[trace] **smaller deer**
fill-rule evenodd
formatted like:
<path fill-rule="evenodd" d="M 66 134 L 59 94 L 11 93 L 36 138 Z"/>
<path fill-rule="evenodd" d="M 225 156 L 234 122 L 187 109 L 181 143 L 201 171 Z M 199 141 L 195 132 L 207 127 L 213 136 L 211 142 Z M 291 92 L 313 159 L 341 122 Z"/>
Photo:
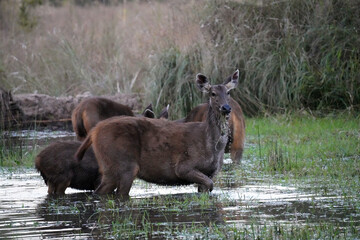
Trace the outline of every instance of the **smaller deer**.
<path fill-rule="evenodd" d="M 242 156 L 244 148 L 245 136 L 245 121 L 244 116 L 242 110 L 240 106 L 234 99 L 230 97 L 229 104 L 232 110 L 230 115 L 229 126 L 230 130 L 229 137 L 227 145 L 225 149 L 225 154 L 230 152 L 232 161 L 236 163 L 240 163 Z M 183 119 L 177 121 L 181 122 L 202 122 L 206 120 L 207 116 L 207 110 L 209 106 L 207 102 L 199 105 L 190 111 L 188 115 Z"/>
<path fill-rule="evenodd" d="M 98 166 L 93 150 L 90 148 L 86 151 L 84 156 L 83 161 L 79 162 L 75 159 L 74 154 L 80 146 L 82 142 L 74 141 L 58 141 L 49 145 L 38 154 L 35 159 L 35 167 L 40 173 L 48 187 L 48 194 L 64 194 L 66 189 L 69 187 L 84 190 L 95 190 L 100 183 L 101 177 L 99 173 Z"/>
<path fill-rule="evenodd" d="M 93 127 L 99 122 L 106 119 L 116 116 L 135 116 L 131 109 L 129 107 L 106 98 L 98 97 L 92 97 L 94 98 L 85 99 L 73 110 L 71 119 L 74 131 L 76 134 L 78 140 L 80 141 L 84 140 L 86 136 Z M 152 109 L 151 103 L 143 112 L 143 116 L 151 118 L 155 117 L 154 113 Z M 160 115 L 160 117 L 164 117 L 165 116 Z"/>
<path fill-rule="evenodd" d="M 202 91 L 209 94 L 209 102 L 207 116 L 205 122 L 196 122 L 180 123 L 158 119 L 123 117 L 115 117 L 99 122 L 88 135 L 78 150 L 75 156 L 80 161 L 88 148 L 92 145 L 95 154 L 99 165 L 99 170 L 102 175 L 101 185 L 94 192 L 98 194 L 112 193 L 116 188 L 116 193 L 125 198 L 129 198 L 129 192 L 133 182 L 136 177 L 149 182 L 166 185 L 198 184 L 198 192 L 208 192 L 213 190 L 213 178 L 221 168 L 223 161 L 224 151 L 228 138 L 229 129 L 228 125 L 231 109 L 229 104 L 230 90 L 237 86 L 239 74 L 238 69 L 223 84 L 211 85 L 205 75 L 198 74 L 196 78 L 197 87 Z"/>

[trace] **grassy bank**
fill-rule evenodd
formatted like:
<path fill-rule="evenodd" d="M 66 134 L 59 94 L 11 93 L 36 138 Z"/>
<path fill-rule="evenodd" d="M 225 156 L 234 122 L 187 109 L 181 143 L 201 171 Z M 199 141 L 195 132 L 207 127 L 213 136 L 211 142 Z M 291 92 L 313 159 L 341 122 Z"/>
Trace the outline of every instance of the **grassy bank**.
<path fill-rule="evenodd" d="M 249 119 L 247 122 L 247 141 L 253 144 L 248 153 L 251 156 L 259 160 L 259 165 L 263 171 L 290 174 L 297 176 L 318 176 L 320 175 L 339 176 L 339 172 L 347 172 L 347 175 L 354 176 L 359 175 L 360 171 L 360 161 L 359 163 L 360 151 L 359 118 L 347 117 L 338 117 L 315 118 L 311 116 L 293 117 L 285 115 L 280 115 L 282 116 L 257 119 Z"/>
<path fill-rule="evenodd" d="M 39 150 L 35 140 L 22 139 L 17 137 L 13 137 L 9 136 L 9 132 L 5 132 L 0 130 L 1 139 L 0 140 L 0 167 L 19 167 L 23 166 L 28 167 L 34 167 L 34 161 L 35 157 Z"/>
<path fill-rule="evenodd" d="M 233 97 L 242 105 L 246 114 L 281 113 L 302 109 L 328 112 L 338 109 L 358 112 L 360 104 L 360 32 L 360 2 L 356 0 L 338 1 L 334 0 L 254 1 L 215 1 L 130 1 L 114 5 L 92 4 L 82 6 L 66 0 L 58 8 L 46 1 L 35 7 L 28 7 L 27 12 L 31 27 L 21 24 L 21 7 L 17 1 L 1 1 L 0 16 L 3 20 L 0 27 L 2 37 L 0 41 L 0 83 L 15 93 L 32 92 L 44 93 L 57 96 L 64 95 L 74 95 L 87 91 L 97 94 L 109 94 L 117 92 L 142 92 L 147 103 L 151 100 L 158 110 L 171 102 L 171 115 L 174 119 L 184 116 L 193 106 L 203 101 L 192 85 L 196 73 L 201 72 L 210 76 L 213 82 L 220 82 L 237 68 L 241 71 L 240 85 Z"/>

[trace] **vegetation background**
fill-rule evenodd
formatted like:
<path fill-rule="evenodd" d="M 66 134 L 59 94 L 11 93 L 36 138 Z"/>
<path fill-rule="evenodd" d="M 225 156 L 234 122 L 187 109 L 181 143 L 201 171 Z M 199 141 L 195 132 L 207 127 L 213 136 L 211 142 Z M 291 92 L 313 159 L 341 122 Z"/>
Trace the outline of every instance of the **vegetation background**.
<path fill-rule="evenodd" d="M 88 91 L 96 95 L 120 92 L 137 92 L 143 95 L 144 105 L 150 101 L 158 110 L 167 104 L 171 105 L 171 119 L 181 117 L 203 100 L 193 84 L 195 74 L 201 72 L 209 76 L 213 82 L 220 82 L 237 68 L 241 71 L 240 86 L 232 95 L 241 105 L 247 116 L 303 110 L 326 113 L 341 110 L 357 113 L 360 109 L 360 0 L 354 0 L 247 0 L 228 1 L 178 0 L 158 1 L 132 0 L 0 0 L 0 85 L 14 93 L 42 93 L 54 96 L 76 95 Z"/>
<path fill-rule="evenodd" d="M 247 116 L 261 116 L 246 119 L 246 149 L 241 165 L 225 165 L 217 179 L 216 185 L 224 189 L 240 186 L 255 179 L 270 185 L 283 184 L 293 186 L 300 191 L 313 193 L 320 198 L 311 200 L 313 204 L 334 210 L 322 213 L 320 218 L 287 224 L 277 211 L 279 222 L 271 220 L 271 226 L 266 226 L 256 219 L 249 226 L 233 225 L 230 220 L 226 224 L 191 223 L 191 235 L 185 235 L 190 226 L 160 224 L 149 222 L 149 212 L 142 211 L 144 217 L 136 219 L 137 204 L 122 216 L 110 198 L 111 206 L 97 209 L 110 209 L 113 215 L 108 219 L 113 228 L 103 231 L 108 238 L 156 235 L 160 226 L 168 226 L 169 236 L 213 236 L 217 239 L 256 239 L 308 239 L 358 239 L 360 208 L 360 135 L 359 131 L 360 87 L 360 0 L 144 0 L 0 0 L 0 87 L 16 93 L 41 93 L 53 96 L 74 96 L 88 91 L 95 95 L 122 93 L 140 93 L 144 106 L 152 102 L 156 112 L 170 103 L 170 118 L 179 119 L 205 99 L 194 87 L 194 77 L 199 72 L 206 74 L 213 83 L 219 83 L 236 69 L 241 71 L 239 87 L 231 94 L 240 104 Z M 34 158 L 44 143 L 30 135 L 29 139 L 14 141 L 9 131 L 3 131 L 0 140 L 0 167 L 33 167 Z M 215 205 L 208 195 L 188 195 L 189 199 L 181 203 L 171 196 L 147 200 L 140 198 L 134 199 L 150 208 L 167 209 L 178 215 L 188 215 L 182 206 L 192 206 L 194 196 L 209 205 Z M 216 206 L 247 209 L 246 202 L 228 199 Z M 57 214 L 67 208 L 55 202 Z M 330 202 L 322 201 L 323 197 L 335 200 Z M 100 216 L 96 225 L 103 226 Z M 77 216 L 83 230 L 83 221 Z M 45 225 L 37 222 L 43 230 Z M 168 201 L 164 208 L 162 201 Z M 66 219 L 66 226 L 72 220 Z"/>

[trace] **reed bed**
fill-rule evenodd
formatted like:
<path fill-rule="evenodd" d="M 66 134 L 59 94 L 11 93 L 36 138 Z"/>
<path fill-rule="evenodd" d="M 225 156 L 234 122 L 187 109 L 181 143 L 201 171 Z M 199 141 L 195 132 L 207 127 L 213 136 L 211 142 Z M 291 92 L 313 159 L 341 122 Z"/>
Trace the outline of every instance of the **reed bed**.
<path fill-rule="evenodd" d="M 88 91 L 94 94 L 112 94 L 116 92 L 140 92 L 146 103 L 152 101 L 157 110 L 170 103 L 171 118 L 182 118 L 192 107 L 205 100 L 194 90 L 193 81 L 196 73 L 201 72 L 209 76 L 213 82 L 220 82 L 237 68 L 241 71 L 240 84 L 233 96 L 241 105 L 248 116 L 289 112 L 302 110 L 328 112 L 340 110 L 358 112 L 360 107 L 360 19 L 360 0 L 303 0 L 281 1 L 270 0 L 256 1 L 227 1 L 223 0 L 201 1 L 171 1 L 106 1 L 105 5 L 93 0 L 91 4 L 81 4 L 77 1 L 56 1 L 62 4 L 49 4 L 55 1 L 41 1 L 42 5 L 28 6 L 27 15 L 32 25 L 20 24 L 21 1 L 1 1 L 0 83 L 15 93 L 34 92 L 57 96 L 74 95 Z"/>

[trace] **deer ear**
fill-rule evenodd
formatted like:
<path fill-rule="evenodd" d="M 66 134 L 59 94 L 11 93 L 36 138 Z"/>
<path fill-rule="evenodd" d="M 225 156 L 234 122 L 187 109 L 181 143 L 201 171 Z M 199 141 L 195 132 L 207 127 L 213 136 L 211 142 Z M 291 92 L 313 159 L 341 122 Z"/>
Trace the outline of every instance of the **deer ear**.
<path fill-rule="evenodd" d="M 145 109 L 142 114 L 144 117 L 151 118 L 155 118 L 155 115 L 153 111 L 152 104 L 149 104 Z"/>
<path fill-rule="evenodd" d="M 239 70 L 237 70 L 230 76 L 229 76 L 223 84 L 226 86 L 227 90 L 230 90 L 236 87 L 237 87 L 239 78 Z"/>
<path fill-rule="evenodd" d="M 211 86 L 206 76 L 199 73 L 198 75 L 197 73 L 196 79 L 196 83 L 198 88 L 203 92 L 208 93 L 210 90 Z"/>
<path fill-rule="evenodd" d="M 164 108 L 161 112 L 158 118 L 161 119 L 168 119 L 168 114 L 169 116 L 168 112 L 169 108 L 169 104 L 168 103 L 167 107 Z"/>
<path fill-rule="evenodd" d="M 143 112 L 143 116 L 147 118 L 155 118 L 155 115 L 153 111 L 149 109 L 147 109 Z"/>
<path fill-rule="evenodd" d="M 153 111 L 152 104 L 150 103 L 144 110 L 144 112 L 148 109 L 152 111 Z"/>

